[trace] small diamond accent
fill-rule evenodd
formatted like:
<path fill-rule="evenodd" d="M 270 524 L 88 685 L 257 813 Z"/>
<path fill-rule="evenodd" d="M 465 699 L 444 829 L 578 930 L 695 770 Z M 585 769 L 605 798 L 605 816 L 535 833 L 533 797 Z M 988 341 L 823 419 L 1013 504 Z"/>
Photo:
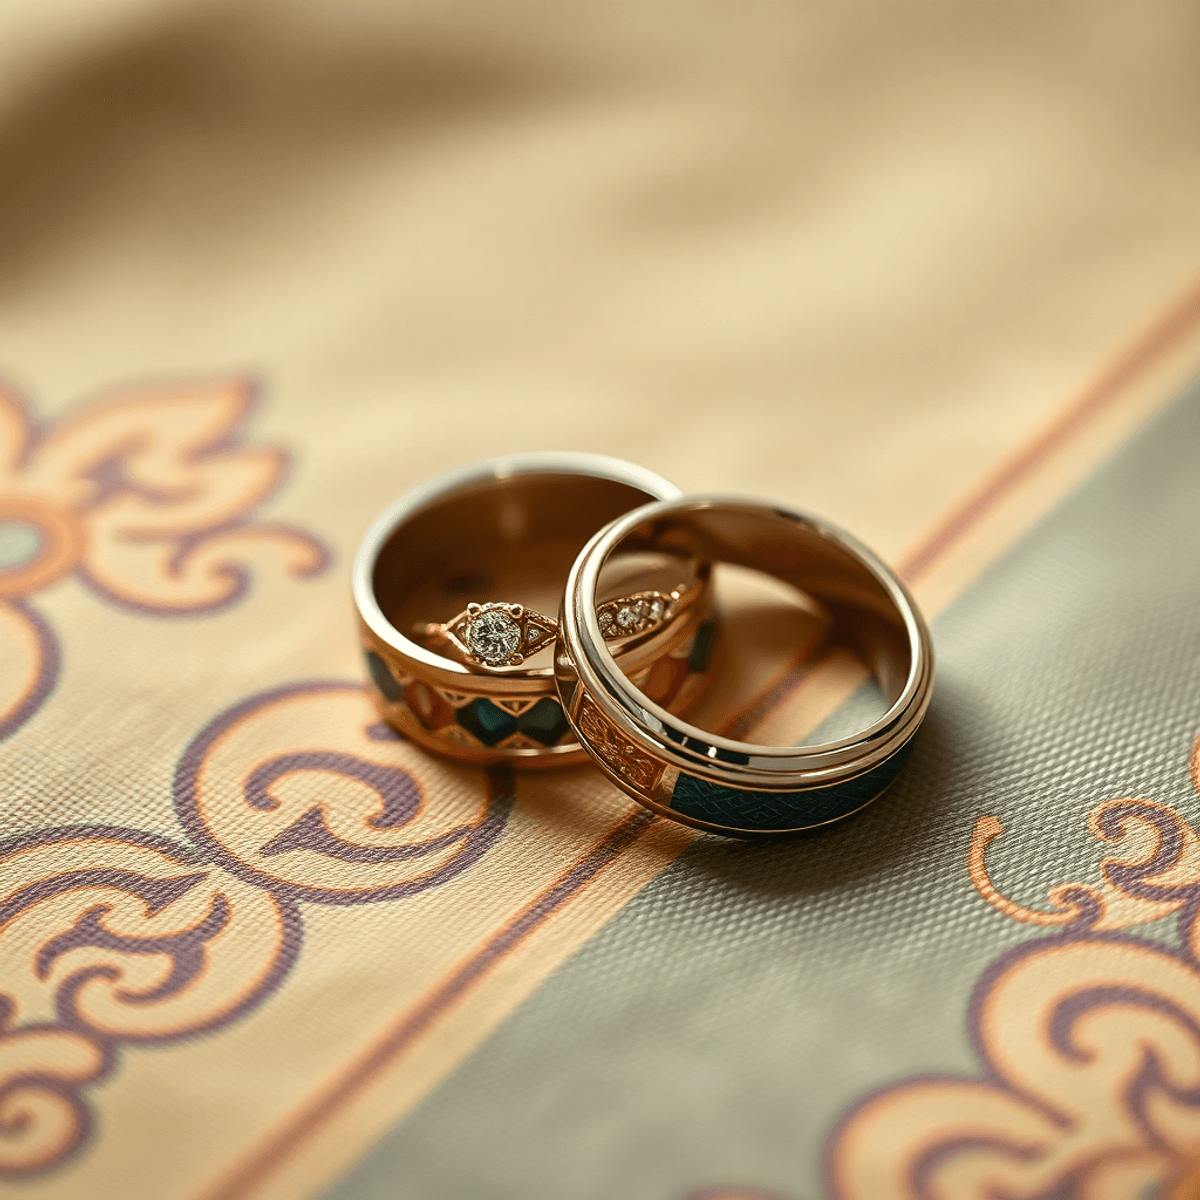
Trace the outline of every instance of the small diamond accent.
<path fill-rule="evenodd" d="M 637 618 L 632 608 L 628 606 L 623 606 L 618 612 L 616 616 L 616 622 L 624 629 L 630 629 L 635 625 Z"/>
<path fill-rule="evenodd" d="M 529 644 L 535 642 L 545 631 L 536 626 L 530 625 L 526 631 L 526 640 Z"/>
<path fill-rule="evenodd" d="M 650 616 L 652 620 L 657 621 L 663 616 L 664 608 L 663 602 L 659 599 L 655 599 L 650 606 Z"/>
<path fill-rule="evenodd" d="M 506 613 L 498 610 L 489 610 L 474 618 L 468 626 L 467 635 L 470 646 L 477 657 L 490 665 L 505 665 L 521 644 L 520 632 L 517 622 Z"/>

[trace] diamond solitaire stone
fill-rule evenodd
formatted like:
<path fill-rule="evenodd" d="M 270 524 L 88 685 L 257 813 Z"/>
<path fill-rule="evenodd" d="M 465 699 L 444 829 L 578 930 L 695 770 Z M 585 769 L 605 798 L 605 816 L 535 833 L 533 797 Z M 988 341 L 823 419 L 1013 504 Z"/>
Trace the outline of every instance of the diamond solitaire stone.
<path fill-rule="evenodd" d="M 500 610 L 493 609 L 485 611 L 471 620 L 468 629 L 468 639 L 472 650 L 477 657 L 489 665 L 504 665 L 519 648 L 521 641 L 519 625 L 510 615 Z"/>

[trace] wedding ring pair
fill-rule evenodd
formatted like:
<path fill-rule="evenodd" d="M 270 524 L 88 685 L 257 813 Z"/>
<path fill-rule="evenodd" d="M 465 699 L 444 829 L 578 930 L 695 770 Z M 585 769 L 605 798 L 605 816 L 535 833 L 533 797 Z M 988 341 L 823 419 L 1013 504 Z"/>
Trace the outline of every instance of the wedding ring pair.
<path fill-rule="evenodd" d="M 902 767 L 931 698 L 933 661 L 928 629 L 903 584 L 870 551 L 826 522 L 767 502 L 716 496 L 685 497 L 663 478 L 620 460 L 583 454 L 541 453 L 501 457 L 441 476 L 399 498 L 367 531 L 355 560 L 352 577 L 367 663 L 381 714 L 397 731 L 428 748 L 467 762 L 542 768 L 591 760 L 619 787 L 656 813 L 698 828 L 744 837 L 796 832 L 842 818 L 880 796 Z M 816 745 L 762 745 L 708 732 L 683 718 L 705 688 L 709 653 L 720 623 L 713 609 L 713 563 L 750 568 L 788 584 L 821 608 L 877 682 L 886 711 L 861 731 Z"/>

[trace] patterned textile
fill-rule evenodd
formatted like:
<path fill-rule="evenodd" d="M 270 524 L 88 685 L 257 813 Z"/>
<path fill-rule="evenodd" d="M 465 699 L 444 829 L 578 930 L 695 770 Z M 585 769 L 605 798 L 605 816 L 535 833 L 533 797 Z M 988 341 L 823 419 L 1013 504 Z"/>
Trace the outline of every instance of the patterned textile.
<path fill-rule="evenodd" d="M 767 2 L 749 17 L 713 0 L 600 6 L 252 3 L 63 0 L 0 7 L 0 996 L 0 1194 L 35 1200 L 366 1200 L 378 1196 L 781 1198 L 1187 1195 L 1199 1150 L 1193 942 L 1198 807 L 1187 775 L 1193 737 L 1196 397 L 1182 401 L 1034 533 L 1020 540 L 1200 369 L 1192 5 L 1166 0 L 1131 9 L 935 4 L 902 15 Z M 768 494 L 839 521 L 902 568 L 938 625 L 938 704 L 899 791 L 845 828 L 786 847 L 731 847 L 652 819 L 587 770 L 519 777 L 441 763 L 391 736 L 368 705 L 345 574 L 358 537 L 380 507 L 432 472 L 489 454 L 543 446 L 607 452 L 642 462 L 685 488 Z M 860 678 L 830 657 L 764 664 L 747 654 L 713 702 L 745 728 L 838 708 Z"/>
<path fill-rule="evenodd" d="M 1200 1187 L 1200 624 L 1200 543 L 1200 385 L 998 564 L 936 623 L 939 690 L 906 772 L 885 799 L 842 827 L 771 849 L 702 838 L 634 899 L 341 1184 L 324 1193 L 328 1200 L 489 1195 L 676 1197 L 689 1200 L 831 1196 L 841 1200 L 1194 1197 Z M 470 1153 L 454 1152 L 470 1128 Z"/>

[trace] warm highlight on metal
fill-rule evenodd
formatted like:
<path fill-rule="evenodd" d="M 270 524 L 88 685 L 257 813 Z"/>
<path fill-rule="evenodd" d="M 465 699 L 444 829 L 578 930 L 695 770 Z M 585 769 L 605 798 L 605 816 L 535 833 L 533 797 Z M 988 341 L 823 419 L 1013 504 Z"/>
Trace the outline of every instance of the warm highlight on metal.
<path fill-rule="evenodd" d="M 536 767 L 586 761 L 559 703 L 551 664 L 531 666 L 532 655 L 552 645 L 559 623 L 533 605 L 556 605 L 573 558 L 596 530 L 627 510 L 680 493 L 663 478 L 617 459 L 574 453 L 532 453 L 493 459 L 440 476 L 402 496 L 377 519 L 363 539 L 353 567 L 353 588 L 367 664 L 382 717 L 399 732 L 432 750 L 467 762 Z M 649 595 L 673 600 L 615 648 L 624 667 L 668 705 L 686 694 L 689 681 L 688 652 L 707 610 L 708 581 L 698 564 L 669 559 L 619 572 L 610 584 L 618 602 Z M 488 594 L 516 599 L 462 602 Z"/>
<path fill-rule="evenodd" d="M 887 566 L 851 537 L 822 520 L 764 502 L 733 497 L 701 496 L 664 501 L 618 518 L 594 537 L 575 562 L 569 577 L 556 661 L 560 699 L 582 743 L 611 781 L 655 812 L 698 828 L 744 837 L 796 832 L 843 818 L 882 794 L 900 771 L 930 701 L 934 660 L 928 630 L 907 589 Z M 645 695 L 612 658 L 595 615 L 596 589 L 602 568 L 613 558 L 652 551 L 757 569 L 799 589 L 831 613 L 838 636 L 874 674 L 889 707 L 879 720 L 852 736 L 818 745 L 757 745 L 710 733 L 682 720 Z"/>
<path fill-rule="evenodd" d="M 468 604 L 465 610 L 446 623 L 418 623 L 413 628 L 413 637 L 450 648 L 465 662 L 485 672 L 520 666 L 530 656 L 552 644 L 558 632 L 558 620 L 519 604 L 490 602 Z M 607 601 L 598 606 L 597 617 L 605 640 L 613 642 L 645 637 L 657 632 L 702 594 L 703 587 L 681 588 L 667 592 L 648 590 Z"/>

